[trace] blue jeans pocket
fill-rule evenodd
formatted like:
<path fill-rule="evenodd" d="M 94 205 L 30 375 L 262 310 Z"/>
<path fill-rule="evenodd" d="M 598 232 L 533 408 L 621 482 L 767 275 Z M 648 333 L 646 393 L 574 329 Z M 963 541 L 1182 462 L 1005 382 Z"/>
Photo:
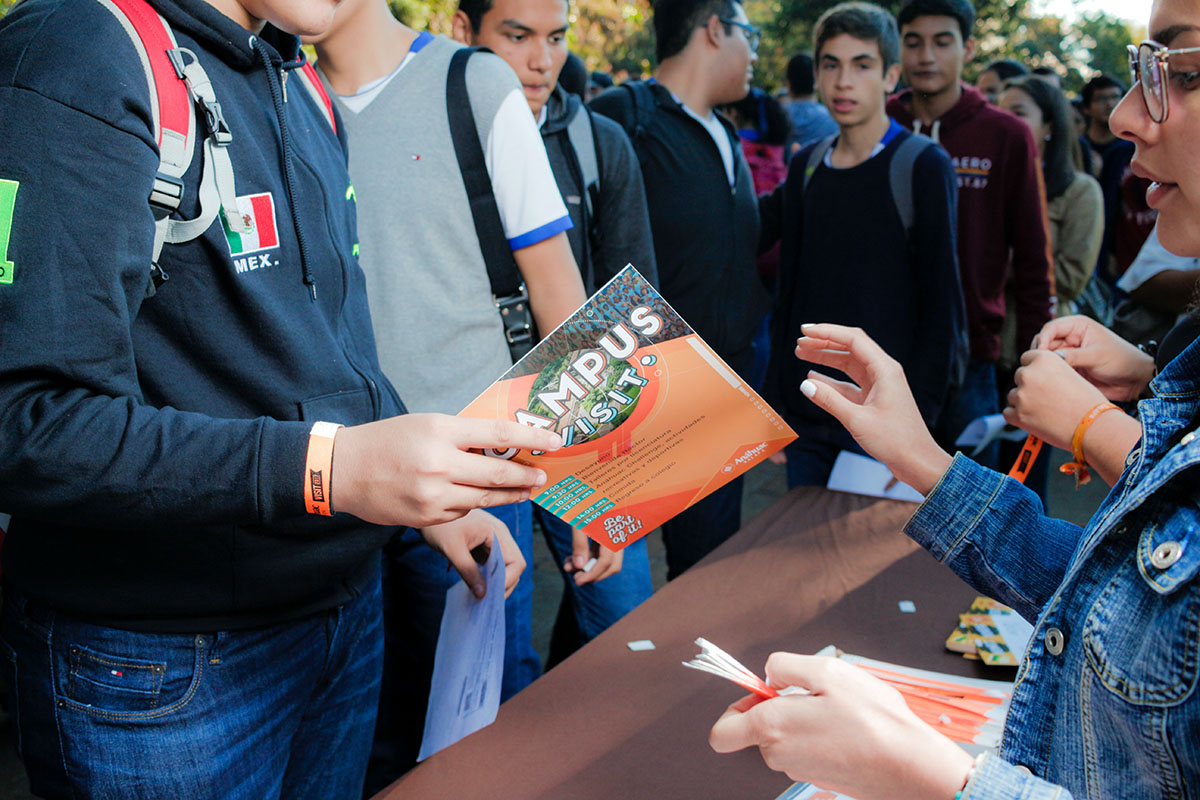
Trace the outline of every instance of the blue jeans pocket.
<path fill-rule="evenodd" d="M 186 705 L 198 690 L 203 673 L 210 636 L 183 637 L 114 632 L 127 640 L 122 647 L 107 636 L 100 642 L 89 642 L 87 647 L 77 639 L 68 638 L 66 646 L 57 656 L 59 664 L 66 667 L 66 684 L 59 683 L 60 705 L 94 716 L 125 721 L 160 718 L 171 714 Z"/>
<path fill-rule="evenodd" d="M 120 712 L 154 709 L 158 706 L 166 665 L 166 661 L 152 661 L 112 655 L 72 643 L 69 647 L 69 676 L 67 694 L 71 700 L 83 705 Z"/>

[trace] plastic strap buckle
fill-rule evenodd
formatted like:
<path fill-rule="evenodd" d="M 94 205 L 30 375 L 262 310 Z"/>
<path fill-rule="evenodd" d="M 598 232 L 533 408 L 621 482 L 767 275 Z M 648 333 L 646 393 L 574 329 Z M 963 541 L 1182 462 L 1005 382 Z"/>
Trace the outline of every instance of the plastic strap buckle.
<path fill-rule="evenodd" d="M 523 282 L 514 294 L 503 297 L 494 296 L 494 303 L 500 313 L 504 327 L 506 340 L 510 346 L 527 344 L 532 342 L 533 332 L 532 320 L 528 302 L 529 298 Z"/>
<path fill-rule="evenodd" d="M 224 147 L 229 145 L 233 139 L 231 131 L 223 115 L 220 103 L 216 99 L 212 91 L 211 83 L 199 63 L 191 52 L 183 48 L 176 48 L 167 51 L 167 55 L 179 79 L 187 85 L 190 94 L 202 107 L 210 137 L 218 146 Z M 191 63 L 187 63 L 186 56 L 191 56 Z M 189 74 L 189 70 L 195 74 Z"/>
<path fill-rule="evenodd" d="M 152 190 L 149 197 L 149 201 L 154 211 L 156 219 L 161 219 L 166 217 L 177 210 L 180 206 L 184 190 L 184 183 L 179 179 L 159 172 L 155 176 Z"/>

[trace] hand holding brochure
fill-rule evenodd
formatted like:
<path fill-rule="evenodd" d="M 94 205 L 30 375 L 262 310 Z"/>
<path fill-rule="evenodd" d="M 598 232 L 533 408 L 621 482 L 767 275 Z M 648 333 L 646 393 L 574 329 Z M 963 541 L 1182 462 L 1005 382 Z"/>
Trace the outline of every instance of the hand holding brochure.
<path fill-rule="evenodd" d="M 561 325 L 461 412 L 463 416 L 507 419 L 560 432 L 566 446 L 557 452 L 485 451 L 488 455 L 537 466 L 547 473 L 548 483 L 533 500 L 610 550 L 620 550 L 760 462 L 796 437 L 782 419 L 720 359 L 631 265 L 625 268 Z"/>

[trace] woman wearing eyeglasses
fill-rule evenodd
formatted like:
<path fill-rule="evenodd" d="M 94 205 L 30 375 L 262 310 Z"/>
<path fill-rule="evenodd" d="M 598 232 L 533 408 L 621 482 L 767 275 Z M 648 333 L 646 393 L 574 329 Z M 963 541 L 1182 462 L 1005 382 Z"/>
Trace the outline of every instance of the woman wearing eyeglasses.
<path fill-rule="evenodd" d="M 757 745 L 769 767 L 863 800 L 961 800 L 1081 798 L 1200 798 L 1200 465 L 1200 344 L 1190 343 L 1149 382 L 1150 396 L 1139 403 L 1140 429 L 1131 441 L 1124 426 L 1137 421 L 1107 407 L 1104 392 L 1137 392 L 1155 372 L 1151 359 L 1099 330 L 1057 319 L 1043 330 L 1038 343 L 1070 353 L 1086 351 L 1107 356 L 1077 376 L 1056 354 L 1039 353 L 1028 369 L 1055 370 L 1058 405 L 1071 409 L 1070 427 L 1080 463 L 1124 472 L 1086 529 L 1045 517 L 1035 496 L 1016 482 L 961 457 L 951 458 L 927 435 L 899 366 L 860 331 L 830 325 L 806 326 L 796 355 L 848 374 L 855 384 L 839 383 L 812 372 L 801 391 L 841 421 L 863 447 L 927 497 L 905 531 L 980 591 L 1010 604 L 1038 626 L 1018 675 L 1000 752 L 974 759 L 910 712 L 897 692 L 838 660 L 775 653 L 766 666 L 772 686 L 800 685 L 812 692 L 759 702 L 751 696 L 731 706 L 712 729 L 710 742 L 720 753 Z M 1153 39 L 1134 53 L 1135 85 L 1112 116 L 1112 130 L 1137 145 L 1133 171 L 1154 181 L 1146 200 L 1160 212 L 1158 228 L 1163 245 L 1179 255 L 1200 254 L 1200 0 L 1155 0 L 1149 28 Z"/>

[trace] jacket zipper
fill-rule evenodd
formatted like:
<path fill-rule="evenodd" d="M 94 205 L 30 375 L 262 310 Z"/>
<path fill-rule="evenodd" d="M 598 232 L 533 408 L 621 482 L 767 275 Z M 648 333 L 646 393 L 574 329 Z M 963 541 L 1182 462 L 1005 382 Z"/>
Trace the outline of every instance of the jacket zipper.
<path fill-rule="evenodd" d="M 317 298 L 316 282 L 311 270 L 309 254 L 304 230 L 296 210 L 297 189 L 292 154 L 290 131 L 287 125 L 279 81 L 264 43 L 255 36 L 253 45 L 263 64 L 267 77 L 270 94 L 280 128 L 281 143 L 284 157 L 284 175 L 289 201 L 293 210 L 293 227 L 296 234 L 300 252 L 303 280 L 304 284 L 309 288 L 311 298 L 314 303 Z"/>

